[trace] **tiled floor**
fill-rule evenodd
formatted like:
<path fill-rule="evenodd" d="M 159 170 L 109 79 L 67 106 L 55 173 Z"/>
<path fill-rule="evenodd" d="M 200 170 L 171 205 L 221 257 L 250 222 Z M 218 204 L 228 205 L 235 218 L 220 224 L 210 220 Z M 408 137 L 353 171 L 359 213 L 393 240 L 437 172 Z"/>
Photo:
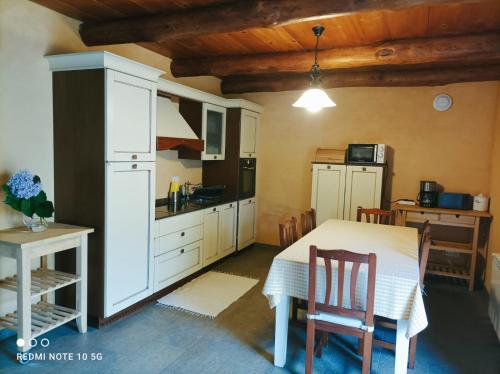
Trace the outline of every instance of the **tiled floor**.
<path fill-rule="evenodd" d="M 230 258 L 219 266 L 219 270 L 260 278 L 260 283 L 215 319 L 196 318 L 189 314 L 155 305 L 147 306 L 136 313 L 100 330 L 92 329 L 86 334 L 81 336 L 70 326 L 63 326 L 45 336 L 50 340 L 49 348 L 34 348 L 33 353 L 46 353 L 46 359 L 22 365 L 15 362 L 15 338 L 11 337 L 0 342 L 0 372 L 5 373 L 164 373 L 276 373 L 287 372 L 300 373 L 304 372 L 305 336 L 304 329 L 297 327 L 290 327 L 287 366 L 283 369 L 275 368 L 272 364 L 274 325 L 274 311 L 269 309 L 266 299 L 260 293 L 273 256 L 278 252 L 272 248 L 256 246 L 240 254 Z M 500 346 L 487 315 L 487 295 L 484 291 L 468 292 L 465 287 L 441 283 L 429 283 L 425 299 L 430 325 L 419 337 L 416 367 L 408 373 L 500 373 Z M 354 339 L 331 336 L 330 343 L 322 358 L 315 360 L 315 373 L 360 373 L 360 360 L 354 353 Z M 392 352 L 375 348 L 373 358 L 373 373 L 393 373 L 394 357 Z M 74 353 L 73 360 L 48 361 L 48 353 Z M 102 360 L 90 361 L 91 353 L 102 354 Z M 86 362 L 78 360 L 85 352 L 89 356 Z"/>

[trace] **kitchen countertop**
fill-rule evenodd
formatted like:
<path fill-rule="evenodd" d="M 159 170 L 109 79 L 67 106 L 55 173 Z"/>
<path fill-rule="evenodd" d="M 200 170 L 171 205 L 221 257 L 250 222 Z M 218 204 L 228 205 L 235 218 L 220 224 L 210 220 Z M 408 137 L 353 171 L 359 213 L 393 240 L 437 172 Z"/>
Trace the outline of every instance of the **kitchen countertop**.
<path fill-rule="evenodd" d="M 167 199 L 158 199 L 156 202 L 157 205 L 155 209 L 155 220 L 166 218 L 196 211 L 224 204 L 238 201 L 235 199 L 226 198 L 222 198 L 215 201 L 203 201 L 203 202 L 191 200 L 184 200 L 174 205 L 167 204 Z"/>

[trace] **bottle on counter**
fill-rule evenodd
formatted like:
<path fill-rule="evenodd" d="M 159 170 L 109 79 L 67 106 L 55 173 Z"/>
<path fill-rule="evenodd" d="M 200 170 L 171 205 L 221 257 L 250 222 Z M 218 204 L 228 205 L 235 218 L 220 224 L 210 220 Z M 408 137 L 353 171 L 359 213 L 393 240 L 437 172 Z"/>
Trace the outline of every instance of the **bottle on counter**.
<path fill-rule="evenodd" d="M 171 178 L 171 180 L 169 190 L 169 203 L 172 204 L 177 204 L 179 200 L 179 176 L 175 176 Z"/>

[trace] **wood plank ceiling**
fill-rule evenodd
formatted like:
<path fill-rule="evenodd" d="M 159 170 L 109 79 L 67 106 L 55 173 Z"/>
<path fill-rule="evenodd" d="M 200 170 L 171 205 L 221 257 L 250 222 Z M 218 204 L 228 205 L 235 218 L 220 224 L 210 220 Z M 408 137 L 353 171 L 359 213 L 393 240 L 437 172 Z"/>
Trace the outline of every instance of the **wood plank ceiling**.
<path fill-rule="evenodd" d="M 307 58 L 302 52 L 311 51 L 316 43 L 310 28 L 318 24 L 325 26 L 326 30 L 320 40 L 320 49 L 325 50 L 319 61 L 325 72 L 327 86 L 429 85 L 450 83 L 460 81 L 500 79 L 500 0 L 445 1 L 402 0 L 388 1 L 373 0 L 372 4 L 381 3 L 370 11 L 346 12 L 326 18 L 317 15 L 310 20 L 293 19 L 274 27 L 255 27 L 239 29 L 230 32 L 205 34 L 198 32 L 198 36 L 178 39 L 167 38 L 160 41 L 137 41 L 140 45 L 173 59 L 172 69 L 175 76 L 216 75 L 223 78 L 222 87 L 224 92 L 277 91 L 284 89 L 296 89 L 307 86 L 309 63 L 296 64 L 294 69 L 285 69 L 283 62 L 289 57 L 288 65 L 300 60 L 299 56 Z M 189 18 L 193 12 L 208 7 L 223 9 L 239 2 L 231 0 L 33 0 L 37 3 L 84 22 L 84 26 L 100 25 L 104 22 L 141 17 L 147 26 L 148 16 L 163 15 Z M 384 59 L 377 55 L 385 42 L 389 42 L 391 56 Z M 247 58 L 259 57 L 260 69 L 254 71 Z M 355 9 L 359 0 L 342 0 L 337 3 L 346 3 L 349 9 Z M 359 51 L 378 59 L 373 64 L 360 63 L 368 58 Z M 402 69 L 413 76 L 401 81 Z M 385 7 L 386 3 L 406 4 L 395 8 Z M 225 19 L 201 20 L 205 22 L 224 23 Z M 406 54 L 400 55 L 401 44 L 405 46 Z M 388 81 L 387 77 L 392 74 L 399 77 Z M 477 69 L 478 65 L 487 65 L 485 69 Z M 339 64 L 339 53 L 345 65 Z M 334 74 L 346 79 L 333 79 Z M 442 80 L 437 73 L 444 70 Z M 265 7 L 258 12 L 266 14 Z M 464 35 L 474 39 L 462 39 Z"/>

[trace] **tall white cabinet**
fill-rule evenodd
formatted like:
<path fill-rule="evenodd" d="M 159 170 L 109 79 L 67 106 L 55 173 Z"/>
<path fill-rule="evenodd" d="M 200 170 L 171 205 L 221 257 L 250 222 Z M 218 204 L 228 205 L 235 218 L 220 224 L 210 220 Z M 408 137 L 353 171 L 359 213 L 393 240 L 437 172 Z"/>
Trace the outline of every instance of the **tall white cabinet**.
<path fill-rule="evenodd" d="M 47 57 L 53 74 L 55 218 L 59 221 L 95 228 L 95 233 L 89 237 L 88 265 L 89 314 L 102 321 L 152 294 L 154 282 L 153 272 L 154 266 L 153 236 L 156 141 L 156 123 L 157 81 L 161 71 L 106 52 L 88 52 Z M 56 269 L 71 270 L 75 260 L 70 256 L 56 256 Z M 72 295 L 55 294 L 64 306 Z"/>
<path fill-rule="evenodd" d="M 321 224 L 328 219 L 335 219 L 356 220 L 356 212 L 358 205 L 367 208 L 380 208 L 382 201 L 384 166 L 363 166 L 339 164 L 326 164 L 314 163 L 313 168 L 311 203 L 311 207 L 317 210 L 317 224 Z"/>

